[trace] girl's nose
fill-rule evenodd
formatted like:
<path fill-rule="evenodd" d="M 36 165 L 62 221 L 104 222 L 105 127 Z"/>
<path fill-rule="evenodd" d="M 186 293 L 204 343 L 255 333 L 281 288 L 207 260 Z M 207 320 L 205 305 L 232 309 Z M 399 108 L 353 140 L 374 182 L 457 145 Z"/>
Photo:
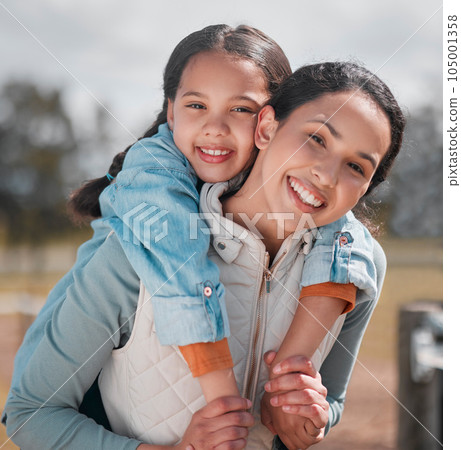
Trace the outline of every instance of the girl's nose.
<path fill-rule="evenodd" d="M 224 118 L 220 116 L 208 116 L 202 128 L 203 133 L 207 136 L 226 136 L 229 132 L 229 127 Z"/>

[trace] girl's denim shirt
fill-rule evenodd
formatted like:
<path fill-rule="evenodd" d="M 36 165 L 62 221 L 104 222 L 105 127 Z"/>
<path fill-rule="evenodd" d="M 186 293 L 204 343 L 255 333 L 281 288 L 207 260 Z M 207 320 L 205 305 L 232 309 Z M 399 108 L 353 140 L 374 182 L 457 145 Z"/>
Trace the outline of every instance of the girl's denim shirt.
<path fill-rule="evenodd" d="M 373 259 L 373 251 L 375 242 L 367 228 L 350 211 L 338 220 L 330 224 L 318 228 L 315 232 L 315 238 L 312 248 L 305 258 L 301 286 L 308 286 L 328 282 L 344 284 L 353 283 L 357 288 L 356 304 L 364 301 L 376 299 L 377 293 L 377 275 L 376 266 Z"/>
<path fill-rule="evenodd" d="M 100 204 L 103 218 L 119 238 L 128 259 L 151 295 L 151 299 L 155 314 L 155 325 L 159 340 L 164 345 L 186 345 L 198 342 L 215 342 L 229 336 L 229 325 L 224 300 L 224 288 L 219 279 L 219 268 L 207 258 L 210 239 L 205 222 L 199 217 L 199 194 L 196 187 L 197 178 L 191 165 L 174 143 L 172 134 L 167 125 L 163 123 L 155 136 L 138 141 L 127 153 L 122 170 L 100 196 Z"/>

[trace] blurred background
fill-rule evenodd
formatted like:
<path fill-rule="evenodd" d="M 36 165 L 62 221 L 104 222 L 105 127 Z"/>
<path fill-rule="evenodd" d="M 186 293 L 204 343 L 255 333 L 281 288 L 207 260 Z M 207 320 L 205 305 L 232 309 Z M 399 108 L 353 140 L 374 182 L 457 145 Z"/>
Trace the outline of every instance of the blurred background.
<path fill-rule="evenodd" d="M 40 0 L 26 3 L 3 0 L 0 5 L 0 398 L 0 408 L 4 405 L 13 367 L 13 358 L 24 333 L 54 284 L 73 264 L 77 247 L 91 235 L 89 227 L 75 227 L 66 215 L 66 196 L 84 180 L 105 174 L 114 154 L 136 140 L 151 124 L 162 103 L 161 79 L 163 68 L 174 46 L 186 35 L 211 23 L 250 24 L 270 35 L 283 47 L 294 69 L 306 63 L 343 59 L 360 61 L 386 81 L 407 113 L 408 125 L 405 144 L 392 176 L 372 199 L 382 231 L 379 239 L 388 257 L 388 271 L 382 295 L 367 332 L 352 379 L 343 420 L 317 448 L 327 449 L 397 449 L 399 423 L 408 408 L 399 392 L 399 309 L 417 300 L 442 300 L 442 21 L 441 2 L 429 0 L 370 2 L 363 0 L 316 2 L 308 0 L 218 2 L 210 0 L 156 2 L 133 0 L 129 2 Z M 0 426 L 0 446 L 5 449 L 17 448 L 6 437 L 4 427 Z M 425 440 L 435 443 L 430 425 Z"/>

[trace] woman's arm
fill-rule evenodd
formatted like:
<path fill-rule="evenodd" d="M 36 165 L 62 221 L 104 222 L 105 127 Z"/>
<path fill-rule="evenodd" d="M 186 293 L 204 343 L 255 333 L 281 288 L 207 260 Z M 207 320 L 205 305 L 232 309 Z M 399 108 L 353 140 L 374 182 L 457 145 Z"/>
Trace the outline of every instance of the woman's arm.
<path fill-rule="evenodd" d="M 44 336 L 39 343 L 5 407 L 7 415 L 7 433 L 16 444 L 25 449 L 71 449 L 94 448 L 105 450 L 146 448 L 151 449 L 164 449 L 169 447 L 143 444 L 138 440 L 118 435 L 109 431 L 78 411 L 84 395 L 94 381 L 113 349 L 122 345 L 127 341 L 133 324 L 139 292 L 139 279 L 128 262 L 115 235 L 110 235 L 89 262 L 79 270 L 75 270 L 74 281 L 68 289 L 65 301 L 55 309 L 51 320 L 47 322 Z M 180 445 L 175 448 L 184 450 L 190 442 L 196 449 L 203 448 L 202 442 L 221 444 L 230 441 L 233 448 L 243 448 L 248 427 L 253 424 L 253 417 L 243 410 L 248 408 L 248 401 L 239 397 L 216 400 L 195 413 Z"/>
<path fill-rule="evenodd" d="M 139 279 L 128 264 L 115 236 L 110 236 L 85 266 L 74 272 L 74 280 L 67 290 L 65 301 L 56 308 L 51 319 L 46 324 L 44 334 L 25 369 L 17 386 L 12 389 L 12 394 L 5 407 L 7 415 L 7 432 L 14 442 L 22 448 L 58 449 L 62 448 L 135 449 L 140 442 L 108 431 L 89 418 L 79 413 L 78 409 L 85 393 L 94 381 L 113 348 L 122 345 L 134 317 L 139 290 Z"/>

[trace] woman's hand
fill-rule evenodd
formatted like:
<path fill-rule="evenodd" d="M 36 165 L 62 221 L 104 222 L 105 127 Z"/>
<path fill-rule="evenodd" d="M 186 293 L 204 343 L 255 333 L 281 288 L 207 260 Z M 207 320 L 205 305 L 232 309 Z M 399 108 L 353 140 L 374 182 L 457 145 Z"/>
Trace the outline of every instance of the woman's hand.
<path fill-rule="evenodd" d="M 251 405 L 250 400 L 235 396 L 233 397 L 222 397 L 214 400 L 193 414 L 190 424 L 185 432 L 181 443 L 174 447 L 159 446 L 144 444 L 139 445 L 137 450 L 161 450 L 171 448 L 178 450 L 200 450 L 205 449 L 226 450 L 243 449 L 246 444 L 246 438 L 248 434 L 248 428 L 254 424 L 254 420 L 251 414 L 246 411 Z"/>
<path fill-rule="evenodd" d="M 282 361 L 273 368 L 272 378 L 266 385 L 266 390 L 261 403 L 261 421 L 273 434 L 278 434 L 280 438 L 289 449 L 306 448 L 321 441 L 324 436 L 324 429 L 327 423 L 329 405 L 326 399 L 327 389 L 322 385 L 320 375 L 314 368 L 311 362 L 305 356 L 293 356 Z M 267 352 L 264 357 L 265 362 L 269 367 L 276 356 L 275 352 Z"/>

